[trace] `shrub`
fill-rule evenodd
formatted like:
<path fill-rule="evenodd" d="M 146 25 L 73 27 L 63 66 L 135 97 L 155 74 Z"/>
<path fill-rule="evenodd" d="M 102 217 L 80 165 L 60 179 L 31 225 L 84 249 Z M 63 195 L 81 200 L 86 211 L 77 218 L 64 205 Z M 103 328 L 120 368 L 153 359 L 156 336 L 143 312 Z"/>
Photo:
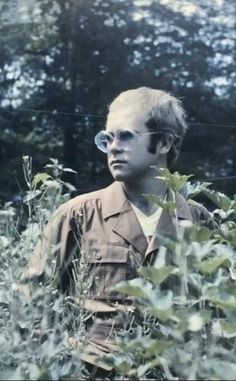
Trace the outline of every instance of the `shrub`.
<path fill-rule="evenodd" d="M 38 379 L 56 380 L 65 378 L 76 379 L 80 378 L 83 367 L 80 361 L 79 350 L 85 338 L 85 333 L 83 325 L 83 311 L 72 303 L 70 298 L 59 294 L 53 284 L 47 285 L 39 284 L 32 297 L 27 303 L 22 301 L 22 296 L 18 291 L 17 283 L 25 267 L 29 257 L 41 233 L 43 226 L 56 208 L 63 202 L 70 198 L 70 191 L 74 190 L 71 185 L 62 181 L 62 173 L 73 170 L 65 168 L 55 159 L 50 159 L 51 163 L 46 166 L 47 172 L 39 173 L 33 176 L 32 167 L 32 159 L 27 156 L 23 158 L 23 167 L 26 183 L 28 188 L 23 200 L 28 212 L 28 219 L 23 231 L 19 231 L 22 219 L 22 212 L 13 207 L 11 202 L 5 204 L 0 212 L 1 218 L 1 225 L 0 246 L 1 250 L 0 265 L 0 327 L 1 331 L 0 338 L 1 349 L 0 354 L 0 379 Z"/>
<path fill-rule="evenodd" d="M 236 233 L 236 198 L 230 199 L 224 194 L 210 190 L 208 183 L 190 183 L 187 176 L 181 176 L 177 173 L 171 174 L 165 169 L 162 174 L 163 180 L 174 190 L 181 190 L 187 199 L 203 191 L 217 206 L 213 213 L 218 226 L 213 230 L 199 224 L 179 224 L 175 240 L 166 235 L 159 235 L 161 247 L 153 267 L 140 267 L 138 278 L 117 285 L 117 290 L 133 298 L 135 309 L 134 319 L 116 338 L 120 351 L 107 356 L 106 361 L 112 364 L 117 371 L 117 379 L 186 379 L 197 380 L 236 379 L 235 355 L 236 343 L 236 280 L 235 261 Z M 73 303 L 70 297 L 58 293 L 53 284 L 39 284 L 32 297 L 27 303 L 22 303 L 22 298 L 17 289 L 17 282 L 41 233 L 43 226 L 58 205 L 70 198 L 71 185 L 62 181 L 62 174 L 71 169 L 65 168 L 54 159 L 46 166 L 48 171 L 33 175 L 31 158 L 23 157 L 23 169 L 28 189 L 23 200 L 29 214 L 24 229 L 20 228 L 22 219 L 22 209 L 16 209 L 10 201 L 0 209 L 1 224 L 0 241 L 1 256 L 0 275 L 0 344 L 3 349 L 0 353 L 0 379 L 33 379 L 37 380 L 80 379 L 84 368 L 80 358 L 81 347 L 86 339 L 86 334 L 83 323 L 85 317 L 83 309 Z M 148 195 L 165 210 L 175 212 L 175 203 L 161 203 L 156 196 Z M 169 264 L 168 257 L 171 252 L 174 256 L 173 264 Z"/>
<path fill-rule="evenodd" d="M 187 177 L 164 170 L 162 179 L 174 190 L 183 190 L 188 198 L 199 191 L 203 191 L 218 207 L 212 212 L 218 222 L 216 227 L 213 231 L 199 224 L 179 224 L 177 231 L 177 239 L 173 240 L 167 235 L 158 235 L 162 245 L 153 267 L 141 267 L 139 271 L 140 277 L 127 282 L 120 283 L 116 289 L 134 298 L 137 310 L 141 316 L 142 324 L 134 324 L 130 329 L 123 332 L 117 339 L 121 349 L 120 353 L 107 356 L 107 361 L 112 364 L 122 374 L 131 378 L 143 379 L 148 378 L 158 379 L 221 380 L 235 380 L 236 376 L 235 354 L 236 346 L 236 271 L 236 218 L 236 197 L 232 200 L 225 195 L 208 189 L 209 184 L 191 184 L 186 182 Z M 174 262 L 171 266 L 167 260 L 170 251 L 174 257 Z M 165 203 L 161 207 L 168 209 L 173 208 L 173 204 Z M 161 203 L 156 197 L 156 202 Z M 154 201 L 155 197 L 150 195 Z"/>

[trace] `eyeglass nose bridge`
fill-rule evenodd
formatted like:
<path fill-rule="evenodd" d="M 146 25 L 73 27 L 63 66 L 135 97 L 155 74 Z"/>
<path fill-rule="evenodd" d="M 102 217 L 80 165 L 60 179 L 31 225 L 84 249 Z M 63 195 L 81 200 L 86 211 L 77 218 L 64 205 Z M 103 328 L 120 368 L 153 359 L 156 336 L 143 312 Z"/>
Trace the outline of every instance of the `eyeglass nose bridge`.
<path fill-rule="evenodd" d="M 115 149 L 116 150 L 123 149 L 124 147 L 124 142 L 122 142 L 122 140 L 119 135 L 119 133 L 115 133 L 111 135 L 111 140 L 109 141 L 107 141 L 107 152 L 109 152 Z"/>

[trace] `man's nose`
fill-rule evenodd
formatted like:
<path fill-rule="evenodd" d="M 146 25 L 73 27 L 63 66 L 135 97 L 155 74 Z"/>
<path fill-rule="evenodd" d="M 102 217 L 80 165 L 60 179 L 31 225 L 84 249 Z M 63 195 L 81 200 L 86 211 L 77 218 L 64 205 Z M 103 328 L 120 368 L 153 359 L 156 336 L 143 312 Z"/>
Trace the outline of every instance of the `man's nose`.
<path fill-rule="evenodd" d="M 108 152 L 114 153 L 123 151 L 123 148 L 121 143 L 119 139 L 115 137 L 114 138 L 110 144 L 109 144 L 108 148 Z"/>

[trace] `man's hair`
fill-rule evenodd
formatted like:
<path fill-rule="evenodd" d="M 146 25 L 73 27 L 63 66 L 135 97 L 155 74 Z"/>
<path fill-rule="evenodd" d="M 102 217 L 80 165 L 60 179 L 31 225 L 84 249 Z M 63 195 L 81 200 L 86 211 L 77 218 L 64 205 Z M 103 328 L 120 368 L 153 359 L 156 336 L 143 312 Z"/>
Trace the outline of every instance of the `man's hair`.
<path fill-rule="evenodd" d="M 168 167 L 172 167 L 177 160 L 184 135 L 187 129 L 186 114 L 182 106 L 182 102 L 174 96 L 164 91 L 145 87 L 138 87 L 140 88 L 124 91 L 109 105 L 109 112 L 115 111 L 117 108 L 124 107 L 128 107 L 137 103 L 139 107 L 147 116 L 146 126 L 150 132 L 160 132 L 160 135 L 150 135 L 150 145 L 148 148 L 149 152 L 155 153 L 157 144 L 160 139 L 165 139 L 166 134 L 171 134 L 174 139 L 170 150 L 167 156 L 167 161 Z"/>

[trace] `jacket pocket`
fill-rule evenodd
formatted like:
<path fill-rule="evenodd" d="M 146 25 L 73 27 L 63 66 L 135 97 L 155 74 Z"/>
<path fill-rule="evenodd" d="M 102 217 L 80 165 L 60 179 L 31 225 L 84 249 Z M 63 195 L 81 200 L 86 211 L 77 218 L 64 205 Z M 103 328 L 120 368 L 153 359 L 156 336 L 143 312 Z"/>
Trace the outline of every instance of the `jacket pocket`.
<path fill-rule="evenodd" d="M 87 262 L 87 268 L 86 275 L 87 281 L 89 278 L 89 297 L 95 297 L 93 298 L 103 299 L 109 297 L 109 299 L 119 299 L 122 297 L 117 292 L 113 290 L 114 286 L 120 282 L 127 279 L 127 275 L 129 272 L 129 249 L 125 247 L 116 245 L 106 244 L 95 244 L 91 245 L 89 250 L 86 254 L 85 262 Z"/>

